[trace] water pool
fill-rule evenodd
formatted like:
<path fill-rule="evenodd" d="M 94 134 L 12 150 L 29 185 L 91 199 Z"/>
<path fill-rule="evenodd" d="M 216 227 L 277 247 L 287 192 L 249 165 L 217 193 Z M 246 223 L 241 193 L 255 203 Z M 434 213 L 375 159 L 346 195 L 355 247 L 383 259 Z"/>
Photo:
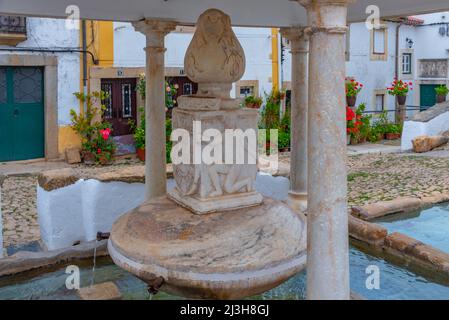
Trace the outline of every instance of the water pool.
<path fill-rule="evenodd" d="M 449 299 L 449 287 L 434 283 L 407 270 L 393 265 L 383 260 L 364 253 L 353 247 L 350 250 L 350 278 L 352 291 L 368 299 Z M 24 277 L 6 277 L 0 278 L 0 300 L 9 299 L 79 299 L 75 291 L 66 289 L 65 282 L 67 275 L 64 267 L 41 275 Z M 129 273 L 117 267 L 108 258 L 101 258 L 97 263 L 94 279 L 94 283 L 100 283 L 112 281 L 117 285 L 122 294 L 123 299 L 150 299 L 146 289 L 146 284 Z M 306 290 L 306 274 L 302 272 L 280 286 L 258 296 L 251 298 L 258 299 L 304 299 Z M 365 285 L 366 277 L 365 271 L 368 265 L 377 265 L 380 270 L 380 290 L 368 290 Z M 90 263 L 85 262 L 80 266 L 81 280 L 81 287 L 89 286 L 92 279 L 92 267 Z M 173 299 L 182 299 L 161 292 L 151 298 L 156 300 Z"/>
<path fill-rule="evenodd" d="M 430 208 L 415 212 L 402 214 L 396 214 L 377 219 L 376 222 L 384 226 L 390 232 L 400 232 L 441 250 L 449 253 L 449 203 L 437 205 Z"/>

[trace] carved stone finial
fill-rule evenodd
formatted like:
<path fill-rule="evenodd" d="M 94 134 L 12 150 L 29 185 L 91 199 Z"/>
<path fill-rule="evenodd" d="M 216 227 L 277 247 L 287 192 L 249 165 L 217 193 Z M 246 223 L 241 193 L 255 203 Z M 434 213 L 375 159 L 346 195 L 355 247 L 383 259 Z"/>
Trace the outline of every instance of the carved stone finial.
<path fill-rule="evenodd" d="M 187 76 L 193 81 L 199 84 L 198 94 L 201 95 L 219 98 L 229 98 L 233 82 L 238 81 L 243 75 L 245 68 L 245 57 L 244 52 L 237 38 L 232 29 L 230 17 L 218 9 L 209 9 L 200 16 L 197 22 L 197 28 L 192 40 L 188 48 L 185 56 L 184 65 Z"/>

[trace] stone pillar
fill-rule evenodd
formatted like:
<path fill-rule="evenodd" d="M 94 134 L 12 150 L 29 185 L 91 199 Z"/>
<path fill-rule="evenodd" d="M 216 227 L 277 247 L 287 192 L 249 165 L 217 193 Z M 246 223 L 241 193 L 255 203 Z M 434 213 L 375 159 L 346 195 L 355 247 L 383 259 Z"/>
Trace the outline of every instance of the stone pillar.
<path fill-rule="evenodd" d="M 291 156 L 290 179 L 290 190 L 287 202 L 293 209 L 303 211 L 307 210 L 307 177 L 308 173 L 307 164 L 307 126 L 308 94 L 308 60 L 309 44 L 308 35 L 304 32 L 305 28 L 287 28 L 281 30 L 282 35 L 290 41 L 292 58 L 291 105 Z"/>
<path fill-rule="evenodd" d="M 146 199 L 148 200 L 166 194 L 166 159 L 165 116 L 165 93 L 164 54 L 166 49 L 164 47 L 164 39 L 166 34 L 175 29 L 176 23 L 170 21 L 148 20 L 144 20 L 132 24 L 136 30 L 146 35 L 146 67 L 145 71 L 146 77 L 146 92 L 145 109 L 146 131 L 146 151 L 145 155 L 146 159 L 145 181 L 146 189 Z"/>
<path fill-rule="evenodd" d="M 307 9 L 310 40 L 309 77 L 308 144 L 308 166 L 307 265 L 307 299 L 350 299 L 349 278 L 347 191 L 345 96 L 345 42 L 347 7 L 354 0 L 297 0 Z"/>

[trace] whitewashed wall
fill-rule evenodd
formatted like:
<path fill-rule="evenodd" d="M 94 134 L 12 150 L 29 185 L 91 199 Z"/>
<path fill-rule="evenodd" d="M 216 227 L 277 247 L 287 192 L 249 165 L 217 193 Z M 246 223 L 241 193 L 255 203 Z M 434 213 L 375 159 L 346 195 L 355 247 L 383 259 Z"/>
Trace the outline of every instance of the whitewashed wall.
<path fill-rule="evenodd" d="M 259 80 L 259 93 L 262 95 L 264 91 L 269 92 L 272 86 L 270 80 L 272 69 L 271 60 L 270 56 L 271 50 L 271 29 L 267 28 L 243 28 L 237 27 L 233 29 L 242 45 L 246 58 L 246 70 L 242 80 Z M 145 38 L 143 34 L 136 32 L 130 23 L 114 22 L 114 67 L 141 67 L 145 65 L 145 54 L 143 49 L 145 45 Z M 167 49 L 165 56 L 165 63 L 167 67 L 183 67 L 185 53 L 192 38 L 193 34 L 172 32 L 166 36 L 165 45 Z M 234 95 L 234 89 L 231 94 Z"/>
<path fill-rule="evenodd" d="M 438 13 L 419 16 L 419 18 L 423 19 L 425 26 L 415 28 L 414 36 L 411 36 L 415 43 L 415 54 L 418 59 L 428 59 L 449 58 L 449 52 L 446 50 L 449 49 L 449 37 L 440 35 L 438 31 L 441 25 L 426 25 L 440 22 L 449 23 L 449 12 L 441 12 L 443 13 Z"/>
<path fill-rule="evenodd" d="M 65 28 L 65 20 L 59 19 L 35 18 L 27 18 L 27 40 L 17 45 L 17 47 L 24 48 L 39 48 L 43 49 L 52 48 L 79 48 L 79 30 L 70 30 Z M 58 59 L 58 125 L 66 125 L 70 124 L 70 117 L 69 113 L 70 109 L 79 105 L 72 93 L 80 90 L 80 53 L 48 53 L 12 52 L 19 54 L 56 55 Z"/>

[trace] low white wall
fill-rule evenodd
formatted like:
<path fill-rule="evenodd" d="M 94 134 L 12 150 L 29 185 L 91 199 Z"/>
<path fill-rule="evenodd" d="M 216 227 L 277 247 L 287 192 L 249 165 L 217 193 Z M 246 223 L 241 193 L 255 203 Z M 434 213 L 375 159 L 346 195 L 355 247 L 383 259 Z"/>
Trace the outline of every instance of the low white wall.
<path fill-rule="evenodd" d="M 423 135 L 437 135 L 449 130 L 449 111 L 441 114 L 427 122 L 411 121 L 405 121 L 401 140 L 401 151 L 407 151 L 413 148 L 412 144 L 412 140 L 418 136 Z"/>
<path fill-rule="evenodd" d="M 95 240 L 97 231 L 110 232 L 113 223 L 118 217 L 141 204 L 144 200 L 144 192 L 145 188 L 143 183 L 106 182 L 91 179 L 87 180 L 79 180 L 74 184 L 55 190 L 47 191 L 37 185 L 37 206 L 41 237 L 48 250 L 53 250 L 71 246 L 78 241 L 82 242 Z M 278 200 L 284 200 L 287 196 L 289 188 L 289 180 L 284 177 L 273 177 L 269 174 L 259 173 L 256 180 L 256 189 L 262 194 Z M 167 190 L 173 188 L 175 184 L 173 179 L 168 179 L 167 184 Z"/>

